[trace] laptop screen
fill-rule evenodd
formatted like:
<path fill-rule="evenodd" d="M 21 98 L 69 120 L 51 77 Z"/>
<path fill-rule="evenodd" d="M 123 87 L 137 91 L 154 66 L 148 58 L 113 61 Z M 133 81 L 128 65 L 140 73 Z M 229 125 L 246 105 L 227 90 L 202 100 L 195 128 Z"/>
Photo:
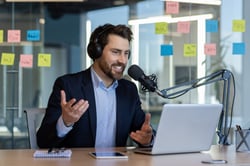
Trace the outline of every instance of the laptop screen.
<path fill-rule="evenodd" d="M 215 137 L 216 129 L 222 109 L 222 104 L 165 104 L 162 111 L 153 148 L 152 149 L 152 154 L 182 153 L 194 152 L 198 152 L 202 151 L 209 150 L 213 141 Z"/>

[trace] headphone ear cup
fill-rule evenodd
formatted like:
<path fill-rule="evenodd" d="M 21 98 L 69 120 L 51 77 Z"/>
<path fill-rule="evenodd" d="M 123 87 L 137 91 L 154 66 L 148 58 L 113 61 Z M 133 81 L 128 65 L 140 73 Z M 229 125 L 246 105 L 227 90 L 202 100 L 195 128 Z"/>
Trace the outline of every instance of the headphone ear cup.
<path fill-rule="evenodd" d="M 90 42 L 88 45 L 87 50 L 89 57 L 94 60 L 95 59 L 99 58 L 102 54 L 102 49 L 100 45 L 101 44 L 99 44 L 96 42 Z"/>
<path fill-rule="evenodd" d="M 102 48 L 100 44 L 96 43 L 95 46 L 95 59 L 99 58 L 100 56 L 101 58 L 102 52 Z"/>

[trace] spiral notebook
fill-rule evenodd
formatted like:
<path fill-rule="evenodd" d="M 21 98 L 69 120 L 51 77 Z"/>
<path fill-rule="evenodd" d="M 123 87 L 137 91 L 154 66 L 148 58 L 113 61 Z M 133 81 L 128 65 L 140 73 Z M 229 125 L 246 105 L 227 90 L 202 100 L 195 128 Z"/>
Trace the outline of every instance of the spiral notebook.
<path fill-rule="evenodd" d="M 70 150 L 66 150 L 54 152 L 50 152 L 49 154 L 48 150 L 36 150 L 33 155 L 34 158 L 70 158 L 72 154 L 72 151 Z"/>

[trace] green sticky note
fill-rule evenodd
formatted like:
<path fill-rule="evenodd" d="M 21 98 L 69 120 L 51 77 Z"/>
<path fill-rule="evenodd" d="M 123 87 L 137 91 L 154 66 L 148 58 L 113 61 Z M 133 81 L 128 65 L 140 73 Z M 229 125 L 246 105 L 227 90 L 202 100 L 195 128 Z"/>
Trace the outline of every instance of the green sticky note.
<path fill-rule="evenodd" d="M 192 56 L 196 56 L 197 52 L 197 45 L 195 44 L 184 44 L 184 56 L 188 57 Z"/>
<path fill-rule="evenodd" d="M 1 61 L 1 65 L 13 65 L 14 63 L 15 54 L 13 53 L 2 53 Z"/>
<path fill-rule="evenodd" d="M 245 20 L 233 20 L 232 23 L 233 24 L 232 29 L 233 32 L 245 32 Z"/>
<path fill-rule="evenodd" d="M 164 22 L 159 22 L 161 23 L 155 23 L 155 33 L 158 34 L 167 34 L 168 32 L 168 23 Z"/>
<path fill-rule="evenodd" d="M 51 54 L 40 53 L 39 55 L 38 53 L 38 66 L 41 67 L 50 67 L 51 65 Z"/>

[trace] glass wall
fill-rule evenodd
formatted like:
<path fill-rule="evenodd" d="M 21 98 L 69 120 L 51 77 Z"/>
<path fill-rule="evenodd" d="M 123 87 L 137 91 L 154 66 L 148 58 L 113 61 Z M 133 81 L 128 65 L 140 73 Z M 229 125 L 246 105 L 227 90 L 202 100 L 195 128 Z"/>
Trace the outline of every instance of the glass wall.
<path fill-rule="evenodd" d="M 159 90 L 167 91 L 167 95 L 163 97 L 153 93 L 146 92 L 140 84 L 136 82 L 140 91 L 141 99 L 144 110 L 150 112 L 153 116 L 152 121 L 156 129 L 163 104 L 168 103 L 222 103 L 227 106 L 225 107 L 225 117 L 221 119 L 223 127 L 225 127 L 224 135 L 229 134 L 229 129 L 231 124 L 232 106 L 233 97 L 235 92 L 233 78 L 224 78 L 226 74 L 231 73 L 231 67 L 227 65 L 224 59 L 226 53 L 224 44 L 221 39 L 220 23 L 221 13 L 221 2 L 217 1 L 214 3 L 189 3 L 166 1 L 146 1 L 138 3 L 134 6 L 129 8 L 130 12 L 128 23 L 131 27 L 134 33 L 134 40 L 132 44 L 132 57 L 129 65 L 134 64 L 138 64 L 148 76 L 156 76 Z M 88 19 L 91 26 L 91 30 L 102 23 L 98 19 L 105 17 L 109 20 L 115 12 L 110 9 L 105 10 L 89 12 Z M 114 19 L 107 22 L 116 23 L 117 20 Z M 123 19 L 119 19 L 119 23 L 124 23 Z M 90 59 L 86 56 L 86 62 Z M 86 63 L 86 67 L 90 65 L 90 63 Z"/>
<path fill-rule="evenodd" d="M 154 74 L 158 77 L 158 87 L 160 90 L 182 84 L 198 78 L 201 78 L 223 68 L 220 63 L 221 61 L 220 50 L 220 32 L 217 26 L 217 32 L 212 32 L 206 31 L 206 25 L 207 21 L 213 21 L 217 23 L 220 17 L 220 6 L 218 5 L 199 4 L 181 3 L 177 3 L 179 12 L 172 14 L 168 12 L 167 2 L 152 2 L 152 4 L 148 4 L 148 2 L 142 2 L 137 5 L 137 9 L 138 13 L 134 19 L 129 20 L 129 23 L 134 30 L 136 38 L 133 46 L 137 48 L 134 54 L 139 56 L 133 59 L 135 63 L 139 64 L 144 70 L 147 75 Z M 214 89 L 216 87 L 207 85 L 206 87 L 192 88 L 187 94 L 181 95 L 181 97 L 179 91 L 189 87 L 185 86 L 168 91 L 170 96 L 166 98 L 163 98 L 155 94 L 141 93 L 145 108 L 154 111 L 160 111 L 162 104 L 167 103 L 212 103 L 219 102 Z M 212 45 L 218 47 L 209 49 L 215 49 L 213 54 L 205 52 L 205 47 L 208 47 Z M 155 6 L 154 12 L 156 13 L 150 12 L 150 18 L 148 15 L 147 6 Z M 171 93 L 175 93 L 179 94 L 171 96 Z"/>
<path fill-rule="evenodd" d="M 0 52 L 1 56 L 0 75 L 0 143 L 0 148 L 24 148 L 28 147 L 27 136 L 27 128 L 25 116 L 23 114 L 23 109 L 27 107 L 38 107 L 39 105 L 38 97 L 41 90 L 41 78 L 40 76 L 41 68 L 36 65 L 38 54 L 44 52 L 44 14 L 42 5 L 32 4 L 21 4 L 7 3 L 0 6 L 1 10 L 0 11 Z"/>
<path fill-rule="evenodd" d="M 169 89 L 166 96 L 162 97 L 154 93 L 143 90 L 140 84 L 136 82 L 140 91 L 141 100 L 144 110 L 149 112 L 153 115 L 152 122 L 156 129 L 163 104 L 170 103 L 224 103 L 223 98 L 227 95 L 223 95 L 223 91 L 218 90 L 224 88 L 223 81 L 219 81 L 223 76 L 223 72 L 219 72 L 226 67 L 221 55 L 220 36 L 219 24 L 221 9 L 220 3 L 209 4 L 205 3 L 187 3 L 167 1 L 146 1 L 137 3 L 133 8 L 129 7 L 130 13 L 127 22 L 120 18 L 119 23 L 124 23 L 130 25 L 134 33 L 134 39 L 132 45 L 132 57 L 129 65 L 136 64 L 142 68 L 147 76 L 155 76 L 159 90 Z M 104 9 L 106 10 L 89 12 L 88 18 L 92 29 L 101 24 L 99 18 L 107 17 L 103 20 L 109 20 L 115 12 L 110 9 Z M 116 23 L 116 20 L 110 20 L 111 23 Z M 229 123 L 226 122 L 225 126 L 229 127 Z M 232 105 L 232 102 L 224 104 Z M 215 79 L 213 76 L 218 72 Z"/>
<path fill-rule="evenodd" d="M 39 107 L 45 107 L 54 81 L 59 75 L 76 72 L 88 68 L 92 63 L 86 52 L 86 48 L 90 34 L 97 26 L 108 23 L 129 25 L 133 29 L 134 37 L 131 47 L 132 55 L 129 61 L 128 67 L 133 64 L 137 64 L 142 68 L 146 75 L 157 79 L 158 90 L 168 93 L 162 97 L 156 93 L 143 91 L 141 86 L 137 81 L 143 108 L 152 114 L 152 123 L 156 129 L 162 106 L 166 103 L 222 103 L 228 105 L 227 114 L 223 120 L 227 122 L 225 127 L 233 129 L 235 124 L 240 124 L 245 128 L 249 128 L 247 97 L 249 90 L 249 77 L 247 73 L 249 64 L 248 49 L 247 27 L 249 24 L 247 19 L 248 11 L 245 6 L 249 2 L 234 0 L 220 1 L 216 0 L 211 3 L 195 2 L 169 1 L 147 0 L 133 4 L 90 11 L 74 13 L 61 13 L 60 17 L 52 17 L 43 3 L 6 3 L 1 5 L 0 18 L 0 36 L 0 52 L 1 56 L 0 75 L 1 79 L 0 84 L 0 148 L 19 148 L 28 147 L 27 135 L 27 127 L 23 112 L 24 108 Z M 12 32 L 12 38 L 7 35 L 8 30 L 21 30 Z M 40 38 L 33 39 L 27 36 L 28 33 Z M 20 41 L 15 38 L 21 32 Z M 231 133 L 230 138 L 230 143 L 234 141 Z M 45 60 L 45 63 L 38 63 L 39 60 Z M 236 98 L 232 106 L 234 94 Z M 25 63 L 32 66 L 24 67 Z M 228 95 L 228 101 L 224 100 Z M 24 61 L 20 62 L 23 57 Z"/>

